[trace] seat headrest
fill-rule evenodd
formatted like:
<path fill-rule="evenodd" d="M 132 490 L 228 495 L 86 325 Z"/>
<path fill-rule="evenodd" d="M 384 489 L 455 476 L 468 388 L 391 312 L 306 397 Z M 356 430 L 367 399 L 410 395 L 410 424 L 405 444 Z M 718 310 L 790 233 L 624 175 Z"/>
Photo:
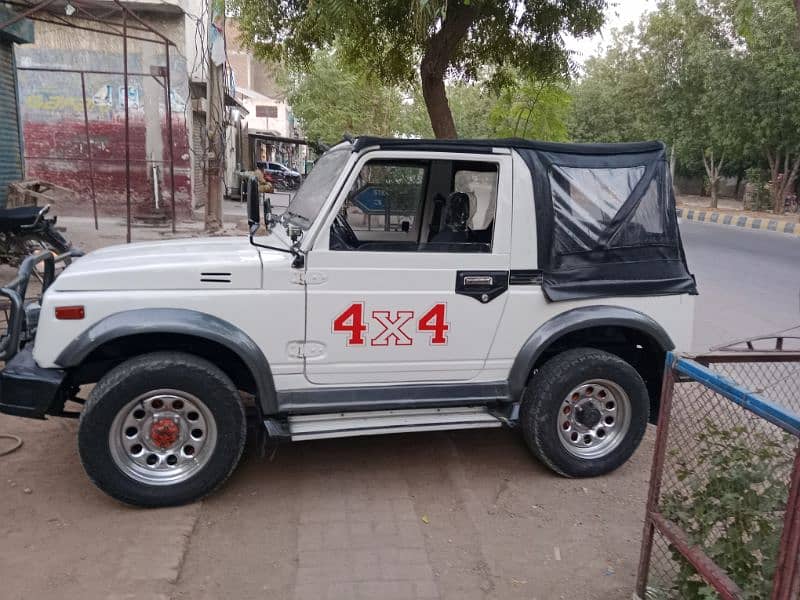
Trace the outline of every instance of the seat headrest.
<path fill-rule="evenodd" d="M 466 229 L 471 215 L 470 198 L 465 192 L 454 192 L 448 196 L 445 206 L 445 224 L 448 228 L 459 231 Z"/>

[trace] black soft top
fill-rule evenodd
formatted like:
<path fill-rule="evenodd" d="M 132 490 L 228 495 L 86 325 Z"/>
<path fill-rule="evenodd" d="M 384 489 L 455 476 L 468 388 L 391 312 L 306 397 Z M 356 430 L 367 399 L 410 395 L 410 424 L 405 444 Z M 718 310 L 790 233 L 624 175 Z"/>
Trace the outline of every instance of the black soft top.
<path fill-rule="evenodd" d="M 492 153 L 492 148 L 503 147 L 514 149 L 527 165 L 531 177 L 536 215 L 536 235 L 538 251 L 538 266 L 542 273 L 542 288 L 548 299 L 553 301 L 616 296 L 643 296 L 697 293 L 695 281 L 688 269 L 678 227 L 674 195 L 664 144 L 658 141 L 614 144 L 583 144 L 540 142 L 520 139 L 478 140 L 432 140 L 361 137 L 353 143 L 354 152 L 369 148 Z"/>
<path fill-rule="evenodd" d="M 663 150 L 664 144 L 658 141 L 600 144 L 588 144 L 545 142 L 516 138 L 486 139 L 458 139 L 454 140 L 440 139 L 411 139 L 370 137 L 358 137 L 353 144 L 353 151 L 357 152 L 369 147 L 379 147 L 383 149 L 416 150 L 431 150 L 442 151 L 453 150 L 461 152 L 491 152 L 492 148 L 501 147 L 583 155 L 603 156 L 625 154 L 633 154 Z"/>

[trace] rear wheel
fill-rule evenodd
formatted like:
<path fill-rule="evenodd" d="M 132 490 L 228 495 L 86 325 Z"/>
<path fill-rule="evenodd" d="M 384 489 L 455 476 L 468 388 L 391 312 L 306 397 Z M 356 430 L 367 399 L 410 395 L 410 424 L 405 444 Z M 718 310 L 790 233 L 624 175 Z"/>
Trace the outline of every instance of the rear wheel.
<path fill-rule="evenodd" d="M 177 505 L 201 498 L 222 484 L 238 463 L 244 446 L 246 431 L 244 412 L 237 390 L 225 374 L 206 360 L 187 354 L 158 352 L 133 358 L 110 371 L 93 390 L 81 416 L 79 431 L 79 450 L 85 470 L 96 485 L 112 496 L 126 503 L 149 507 Z"/>
<path fill-rule="evenodd" d="M 627 461 L 641 442 L 649 418 L 649 397 L 644 381 L 631 365 L 615 355 L 595 349 L 583 348 L 567 351 L 552 358 L 533 375 L 523 396 L 520 414 L 521 427 L 526 442 L 535 455 L 551 469 L 565 476 L 574 477 L 598 476 L 612 471 Z"/>

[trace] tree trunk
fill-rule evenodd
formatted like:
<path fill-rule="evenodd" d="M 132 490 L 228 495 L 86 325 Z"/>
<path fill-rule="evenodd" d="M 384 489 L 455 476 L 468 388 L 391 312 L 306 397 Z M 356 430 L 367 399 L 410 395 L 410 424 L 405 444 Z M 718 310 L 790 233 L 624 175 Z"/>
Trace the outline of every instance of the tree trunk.
<path fill-rule="evenodd" d="M 434 133 L 435 137 L 441 139 L 457 139 L 457 132 L 447 97 L 443 75 L 425 74 L 425 63 L 423 62 L 421 67 L 422 73 L 421 79 L 423 96 Z"/>
<path fill-rule="evenodd" d="M 794 186 L 800 171 L 800 154 L 794 157 L 791 156 L 791 152 L 787 151 L 782 155 L 782 151 L 778 150 L 773 154 L 767 150 L 767 156 L 770 168 L 770 191 L 774 214 L 783 214 L 785 209 L 785 199 Z M 783 165 L 783 172 L 780 170 Z"/>
<path fill-rule="evenodd" d="M 735 187 L 735 196 L 737 200 L 742 201 L 744 194 L 744 186 L 741 185 L 744 174 L 741 168 L 737 173 L 737 177 Z"/>
<path fill-rule="evenodd" d="M 717 189 L 721 171 L 724 163 L 724 153 L 721 157 L 719 163 L 715 162 L 713 149 L 711 150 L 708 160 L 704 152 L 703 157 L 703 162 L 709 181 L 709 188 L 711 199 L 711 208 L 715 210 L 718 206 L 718 198 Z"/>
<path fill-rule="evenodd" d="M 675 195 L 677 195 L 677 191 L 675 185 L 676 161 L 676 153 L 674 143 L 671 146 L 670 152 L 669 167 L 670 177 L 673 193 Z"/>
<path fill-rule="evenodd" d="M 429 38 L 420 65 L 420 73 L 423 96 L 434 133 L 436 138 L 452 139 L 457 137 L 457 132 L 446 94 L 444 79 L 452 57 L 465 37 L 477 14 L 475 2 L 465 5 L 463 0 L 455 0 L 447 3 L 446 13 L 440 29 Z"/>

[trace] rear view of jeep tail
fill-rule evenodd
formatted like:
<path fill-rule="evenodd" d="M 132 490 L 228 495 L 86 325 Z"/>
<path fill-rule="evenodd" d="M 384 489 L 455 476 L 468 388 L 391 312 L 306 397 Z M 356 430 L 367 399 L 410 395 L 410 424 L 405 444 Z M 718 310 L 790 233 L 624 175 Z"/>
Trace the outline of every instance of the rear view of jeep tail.
<path fill-rule="evenodd" d="M 79 417 L 78 450 L 87 474 L 98 487 L 123 502 L 141 506 L 178 505 L 201 498 L 221 485 L 239 462 L 246 439 L 246 406 L 264 439 L 273 442 L 454 429 L 518 427 L 533 454 L 555 472 L 568 477 L 600 476 L 622 466 L 638 447 L 648 423 L 656 420 L 665 352 L 690 347 L 696 285 L 683 253 L 664 146 L 657 142 L 605 145 L 552 144 L 513 139 L 462 141 L 362 138 L 341 143 L 324 153 L 281 215 L 249 193 L 250 236 L 166 241 L 108 247 L 79 258 L 56 277 L 46 276 L 41 297 L 26 299 L 27 282 L 40 255 L 26 260 L 18 277 L 0 291 L 11 303 L 9 325 L 0 347 L 6 365 L 1 374 L 0 412 L 31 418 Z"/>

